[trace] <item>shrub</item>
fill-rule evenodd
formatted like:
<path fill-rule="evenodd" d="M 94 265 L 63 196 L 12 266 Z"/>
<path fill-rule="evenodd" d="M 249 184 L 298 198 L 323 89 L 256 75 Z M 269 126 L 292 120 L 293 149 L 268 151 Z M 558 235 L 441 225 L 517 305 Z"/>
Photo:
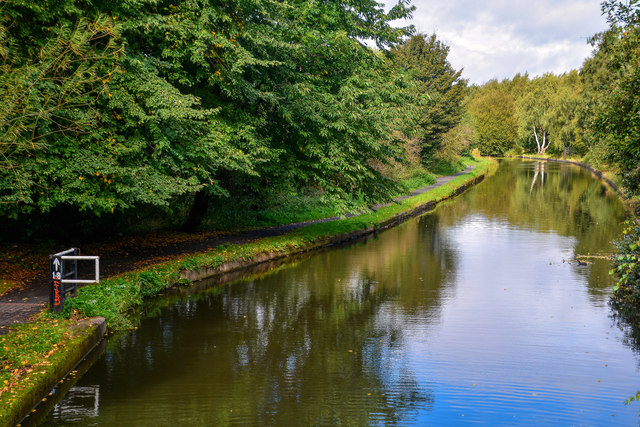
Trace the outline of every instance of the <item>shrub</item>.
<path fill-rule="evenodd" d="M 631 321 L 633 325 L 636 320 L 640 319 L 640 218 L 626 223 L 626 226 L 620 238 L 614 244 L 617 252 L 613 255 L 613 267 L 612 274 L 617 278 L 617 283 L 614 288 L 614 293 L 612 299 L 613 306 L 618 309 L 622 317 Z"/>

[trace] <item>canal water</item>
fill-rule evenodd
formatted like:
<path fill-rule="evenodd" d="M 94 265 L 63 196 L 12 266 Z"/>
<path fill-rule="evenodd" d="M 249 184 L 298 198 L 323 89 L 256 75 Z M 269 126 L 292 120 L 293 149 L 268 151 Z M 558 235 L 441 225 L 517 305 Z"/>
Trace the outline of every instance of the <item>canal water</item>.
<path fill-rule="evenodd" d="M 636 345 L 616 322 L 608 305 L 612 284 L 607 260 L 596 257 L 607 255 L 626 215 L 618 199 L 587 172 L 573 165 L 503 160 L 498 171 L 479 185 L 433 211 L 360 243 L 314 255 L 263 274 L 172 301 L 144 320 L 137 331 L 113 339 L 98 360 L 44 419 L 42 425 L 336 425 L 457 425 L 477 423 L 493 425 L 637 425 L 640 405 L 623 403 L 640 389 L 639 357 Z M 575 261 L 577 255 L 590 255 L 585 266 Z"/>

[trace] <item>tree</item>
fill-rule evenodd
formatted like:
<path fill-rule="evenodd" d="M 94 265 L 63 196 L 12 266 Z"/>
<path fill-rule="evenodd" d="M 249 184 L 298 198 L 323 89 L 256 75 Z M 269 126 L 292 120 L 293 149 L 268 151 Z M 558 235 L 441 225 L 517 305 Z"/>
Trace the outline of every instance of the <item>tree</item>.
<path fill-rule="evenodd" d="M 50 141 L 61 138 L 76 138 L 89 130 L 99 114 L 95 106 L 104 89 L 107 73 L 96 65 L 98 61 L 117 56 L 121 51 L 113 23 L 103 15 L 91 22 L 81 18 L 74 27 L 65 24 L 41 45 L 35 57 L 25 57 L 10 36 L 8 30 L 9 22 L 0 23 L 0 56 L 3 62 L 0 66 L 0 175 L 0 212 L 7 210 L 15 215 L 14 205 L 32 205 L 42 189 L 38 187 L 38 170 L 33 161 L 38 154 L 50 149 Z"/>
<path fill-rule="evenodd" d="M 483 155 L 501 156 L 512 147 L 517 138 L 516 106 L 512 95 L 506 92 L 498 82 L 492 81 L 477 90 L 470 102 L 469 108 L 472 115 L 477 139 L 477 147 Z"/>
<path fill-rule="evenodd" d="M 80 85 L 73 93 L 91 100 L 76 111 L 88 119 L 81 132 L 43 133 L 42 144 L 31 148 L 30 157 L 8 156 L 8 169 L 28 172 L 30 184 L 22 187 L 24 194 L 1 208 L 5 214 L 18 215 L 62 209 L 81 210 L 97 215 L 118 211 L 132 211 L 142 206 L 170 207 L 178 196 L 189 196 L 205 209 L 212 199 L 244 192 L 254 196 L 265 186 L 319 186 L 342 207 L 358 199 L 365 202 L 385 197 L 394 186 L 372 167 L 372 160 L 384 161 L 403 155 L 396 134 L 409 124 L 414 96 L 408 91 L 409 82 L 390 68 L 383 57 L 361 43 L 362 38 L 373 40 L 381 49 L 396 45 L 413 29 L 392 27 L 389 22 L 410 16 L 413 9 L 403 0 L 387 12 L 375 1 L 349 0 L 330 2 L 282 1 L 271 2 L 200 0 L 134 0 L 115 4 L 45 0 L 35 3 L 17 0 L 4 4 L 4 17 L 21 25 L 5 24 L 7 45 L 18 47 L 22 63 L 37 63 L 40 48 L 55 38 L 56 27 L 75 28 L 108 14 L 115 45 L 125 47 L 116 55 L 90 56 L 82 63 L 97 76 L 105 76 L 93 85 Z M 0 177 L 0 191 L 6 196 L 14 186 L 14 178 L 7 173 Z M 48 86 L 43 85 L 34 92 L 34 99 L 46 99 Z M 200 215 L 192 215 L 193 226 Z"/>
<path fill-rule="evenodd" d="M 607 148 L 605 153 L 614 164 L 618 166 L 621 172 L 623 184 L 627 192 L 632 195 L 640 195 L 640 101 L 637 96 L 640 90 L 640 5 L 637 1 L 623 2 L 610 0 L 602 3 L 602 10 L 607 16 L 610 27 L 609 31 L 596 37 L 594 41 L 598 46 L 593 59 L 588 64 L 592 82 L 591 87 L 597 92 L 592 98 L 591 110 L 594 118 L 588 128 L 594 138 L 605 142 Z M 596 65 L 604 69 L 609 76 L 603 79 L 594 69 Z"/>
<path fill-rule="evenodd" d="M 551 142 L 549 135 L 549 128 L 554 117 L 553 104 L 553 96 L 555 91 L 554 76 L 547 74 L 541 78 L 535 79 L 529 83 L 529 87 L 527 91 L 518 102 L 518 112 L 521 135 L 534 135 L 537 148 L 537 154 L 544 155 Z"/>
<path fill-rule="evenodd" d="M 561 152 L 564 147 L 575 146 L 580 147 L 580 133 L 578 123 L 578 111 L 581 101 L 581 82 L 576 71 L 558 76 L 551 74 L 547 74 L 529 81 L 517 102 L 520 136 L 522 141 L 535 140 L 538 155 L 543 155 L 550 147 Z"/>
<path fill-rule="evenodd" d="M 444 136 L 456 126 L 460 121 L 464 111 L 462 104 L 465 95 L 467 82 L 461 76 L 463 70 L 455 70 L 447 59 L 449 47 L 437 39 L 435 34 L 428 36 L 418 33 L 396 48 L 391 49 L 391 55 L 395 63 L 410 73 L 418 83 L 417 88 L 420 92 L 429 96 L 432 100 L 423 107 L 422 116 L 419 125 L 421 129 L 420 135 L 423 162 L 429 163 L 437 150 L 441 149 Z"/>

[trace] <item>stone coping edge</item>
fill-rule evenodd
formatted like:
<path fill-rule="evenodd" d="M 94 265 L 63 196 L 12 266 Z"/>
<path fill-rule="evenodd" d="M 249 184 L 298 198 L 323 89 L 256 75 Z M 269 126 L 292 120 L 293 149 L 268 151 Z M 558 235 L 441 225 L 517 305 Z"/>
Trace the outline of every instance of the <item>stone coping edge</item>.
<path fill-rule="evenodd" d="M 14 426 L 26 418 L 31 412 L 55 387 L 58 383 L 68 375 L 100 344 L 107 332 L 106 320 L 102 317 L 95 317 L 81 320 L 68 328 L 74 333 L 74 337 L 67 343 L 61 353 L 62 358 L 60 362 L 54 363 L 48 366 L 44 374 L 38 377 L 20 393 L 20 398 L 7 412 L 0 420 L 0 426 Z"/>

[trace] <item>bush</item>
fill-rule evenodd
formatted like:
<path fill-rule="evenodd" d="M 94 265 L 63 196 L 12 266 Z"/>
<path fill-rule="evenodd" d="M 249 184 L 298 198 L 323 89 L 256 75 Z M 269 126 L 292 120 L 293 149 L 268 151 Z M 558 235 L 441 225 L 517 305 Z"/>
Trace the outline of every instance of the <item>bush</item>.
<path fill-rule="evenodd" d="M 612 274 L 614 274 L 617 280 L 612 298 L 612 304 L 620 313 L 622 317 L 628 320 L 634 325 L 640 318 L 640 220 L 636 219 L 626 223 L 626 226 L 620 238 L 614 244 L 617 252 L 613 255 L 613 267 Z"/>

